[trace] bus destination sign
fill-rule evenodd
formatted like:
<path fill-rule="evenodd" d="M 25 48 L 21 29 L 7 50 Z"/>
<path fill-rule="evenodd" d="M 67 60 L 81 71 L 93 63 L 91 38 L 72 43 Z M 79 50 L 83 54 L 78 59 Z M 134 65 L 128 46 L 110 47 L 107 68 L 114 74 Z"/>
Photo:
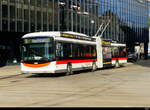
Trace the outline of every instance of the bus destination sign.
<path fill-rule="evenodd" d="M 75 39 L 84 40 L 93 41 L 95 39 L 92 38 L 83 36 L 70 34 L 62 33 L 61 32 L 61 37 L 70 38 Z"/>
<path fill-rule="evenodd" d="M 37 39 L 34 38 L 30 39 L 32 38 L 28 39 L 24 39 L 24 43 L 28 44 L 31 43 L 43 43 L 50 42 L 50 39 L 48 38 L 37 38 L 39 39 L 35 38 Z"/>

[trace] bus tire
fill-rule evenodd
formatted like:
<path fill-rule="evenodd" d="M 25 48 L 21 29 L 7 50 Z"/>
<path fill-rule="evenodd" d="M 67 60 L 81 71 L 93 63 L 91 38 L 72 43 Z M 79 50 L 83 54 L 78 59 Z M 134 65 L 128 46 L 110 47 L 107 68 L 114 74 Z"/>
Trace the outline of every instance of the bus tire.
<path fill-rule="evenodd" d="M 67 68 L 66 76 L 73 74 L 72 66 L 73 65 L 69 64 L 68 63 Z"/>
<path fill-rule="evenodd" d="M 92 67 L 92 72 L 93 72 L 97 70 L 97 67 L 96 62 L 93 62 Z"/>
<path fill-rule="evenodd" d="M 120 66 L 119 61 L 116 61 L 115 66 L 115 68 L 119 68 Z"/>

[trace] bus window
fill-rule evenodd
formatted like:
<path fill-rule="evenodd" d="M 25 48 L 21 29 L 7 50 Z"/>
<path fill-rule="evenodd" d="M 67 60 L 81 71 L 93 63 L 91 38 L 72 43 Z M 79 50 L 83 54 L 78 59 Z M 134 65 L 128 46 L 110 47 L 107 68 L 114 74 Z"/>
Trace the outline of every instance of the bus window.
<path fill-rule="evenodd" d="M 78 45 L 74 44 L 72 44 L 72 56 L 73 58 L 77 58 L 80 57 L 80 49 Z"/>
<path fill-rule="evenodd" d="M 95 46 L 90 45 L 86 46 L 84 50 L 85 50 L 85 57 L 91 58 L 96 57 L 97 53 L 96 50 L 96 46 Z M 82 49 L 82 51 L 83 51 L 83 50 Z"/>
<path fill-rule="evenodd" d="M 97 56 L 96 47 L 97 46 L 91 46 L 91 49 L 92 57 L 96 57 Z"/>
<path fill-rule="evenodd" d="M 91 53 L 91 46 L 86 46 L 85 49 L 85 57 L 91 57 L 92 56 Z"/>
<path fill-rule="evenodd" d="M 64 59 L 69 60 L 72 56 L 72 49 L 71 51 L 72 44 L 68 43 L 63 43 L 63 49 Z"/>
<path fill-rule="evenodd" d="M 56 55 L 58 59 L 64 60 L 68 60 L 72 58 L 73 57 L 72 54 L 72 44 L 68 43 L 59 43 L 61 42 L 57 43 L 56 48 Z"/>
<path fill-rule="evenodd" d="M 126 57 L 127 57 L 127 55 L 126 48 L 124 47 L 119 47 L 119 56 L 123 58 Z"/>
<path fill-rule="evenodd" d="M 56 43 L 56 55 L 57 59 L 60 59 L 64 57 L 63 51 L 63 47 L 62 43 Z"/>
<path fill-rule="evenodd" d="M 103 58 L 106 59 L 111 59 L 112 57 L 111 52 L 111 48 L 109 47 L 103 47 Z"/>
<path fill-rule="evenodd" d="M 112 58 L 119 58 L 119 52 L 118 47 L 112 47 Z"/>

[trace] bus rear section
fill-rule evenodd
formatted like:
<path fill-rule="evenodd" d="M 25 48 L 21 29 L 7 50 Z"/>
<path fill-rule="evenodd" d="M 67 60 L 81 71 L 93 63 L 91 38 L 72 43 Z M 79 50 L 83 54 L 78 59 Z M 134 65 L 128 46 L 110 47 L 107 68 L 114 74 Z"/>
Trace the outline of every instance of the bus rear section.
<path fill-rule="evenodd" d="M 107 67 L 112 66 L 118 67 L 122 66 L 127 63 L 127 54 L 126 45 L 124 44 L 119 43 L 115 43 L 111 41 L 102 41 L 102 45 L 103 61 L 103 67 Z"/>
<path fill-rule="evenodd" d="M 127 63 L 128 58 L 127 57 L 127 53 L 126 46 L 122 46 L 124 45 L 120 46 L 113 46 L 112 49 L 112 65 L 116 67 L 118 67 L 122 66 Z"/>

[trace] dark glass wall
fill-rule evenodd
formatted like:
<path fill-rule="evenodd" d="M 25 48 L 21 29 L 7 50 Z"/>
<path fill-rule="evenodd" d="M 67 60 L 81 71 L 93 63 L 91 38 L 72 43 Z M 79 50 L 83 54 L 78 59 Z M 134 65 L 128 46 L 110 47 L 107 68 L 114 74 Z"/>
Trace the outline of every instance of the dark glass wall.
<path fill-rule="evenodd" d="M 0 0 L 0 41 L 0 45 L 4 45 L 9 48 L 8 58 L 12 60 L 13 59 L 17 59 L 19 62 L 20 58 L 20 51 L 21 37 L 25 34 L 30 32 L 43 31 L 58 31 L 59 29 L 59 15 L 58 0 Z"/>
<path fill-rule="evenodd" d="M 61 30 L 68 31 L 83 32 L 81 33 L 91 34 L 95 32 L 96 28 L 98 25 L 98 10 L 100 5 L 99 5 L 98 1 L 90 0 L 0 0 L 0 31 L 15 32 L 25 32 L 46 31 L 59 31 Z M 63 7 L 60 3 L 62 2 L 66 3 Z"/>
<path fill-rule="evenodd" d="M 148 23 L 147 25 L 148 17 L 148 3 L 144 0 L 130 0 L 0 0 L 0 31 L 15 32 L 23 32 L 48 31 L 72 31 L 79 32 L 87 34 L 91 36 L 95 35 L 99 27 L 103 22 L 106 23 L 110 20 L 110 23 L 102 38 L 115 40 L 121 42 L 147 42 L 147 37 Z"/>
<path fill-rule="evenodd" d="M 97 31 L 101 24 L 105 25 L 110 21 L 108 26 L 102 37 L 106 39 L 112 40 L 125 43 L 132 47 L 138 43 L 148 43 L 149 39 L 148 38 L 148 5 L 147 0 L 0 0 L 0 32 L 6 32 L 15 33 L 14 36 L 9 37 L 8 39 L 13 39 L 13 42 L 19 42 L 17 37 L 23 34 L 31 32 L 42 31 L 71 31 L 83 33 L 93 36 L 95 35 Z M 3 36 L 0 36 L 0 40 Z M 18 33 L 23 33 L 17 35 Z M 9 43 L 13 44 L 11 41 Z M 99 34 L 100 36 L 100 31 Z"/>
<path fill-rule="evenodd" d="M 105 33 L 104 34 L 104 38 L 108 38 L 116 40 L 120 42 L 128 42 L 126 43 L 133 42 L 148 42 L 148 33 L 147 35 L 148 29 L 148 4 L 146 0 L 143 0 L 141 3 L 140 0 L 99 0 L 101 1 L 100 14 L 102 16 L 106 16 L 107 19 L 111 19 L 111 22 L 109 27 Z"/>
<path fill-rule="evenodd" d="M 22 32 L 27 32 L 42 31 L 46 31 L 51 30 L 51 31 L 55 30 L 59 30 L 59 15 L 58 0 L 0 0 L 0 21 L 1 25 L 0 29 L 1 31 Z"/>
<path fill-rule="evenodd" d="M 96 31 L 98 26 L 98 10 L 100 6 L 98 1 L 90 0 L 59 0 L 60 4 L 63 3 L 65 3 L 65 5 L 59 5 L 60 9 L 60 24 L 64 24 L 60 29 L 64 30 L 77 32 L 84 33 L 90 35 L 95 35 L 93 34 L 97 32 Z"/>

